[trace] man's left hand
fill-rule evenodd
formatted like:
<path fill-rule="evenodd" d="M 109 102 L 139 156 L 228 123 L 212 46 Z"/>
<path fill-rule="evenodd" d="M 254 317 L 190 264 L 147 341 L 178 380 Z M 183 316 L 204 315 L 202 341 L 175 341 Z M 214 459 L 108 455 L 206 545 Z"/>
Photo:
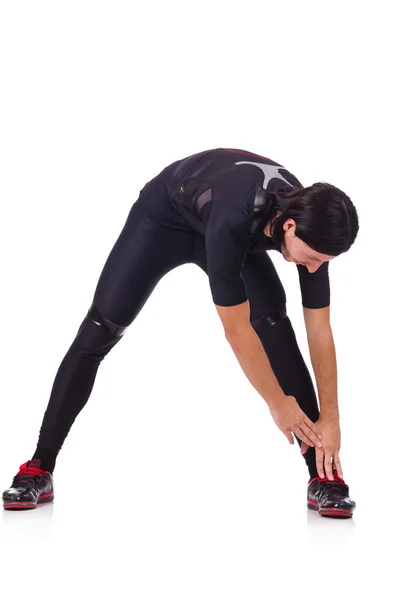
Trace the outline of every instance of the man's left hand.
<path fill-rule="evenodd" d="M 338 418 L 324 417 L 320 417 L 316 424 L 322 435 L 322 441 L 323 447 L 319 448 L 315 447 L 316 457 L 316 464 L 319 477 L 324 478 L 326 475 L 330 480 L 334 480 L 332 470 L 336 469 L 338 476 L 343 478 L 342 466 L 339 457 L 339 453 L 341 442 L 341 438 L 340 427 Z M 309 447 L 306 443 L 302 442 L 301 449 L 303 455 Z"/>

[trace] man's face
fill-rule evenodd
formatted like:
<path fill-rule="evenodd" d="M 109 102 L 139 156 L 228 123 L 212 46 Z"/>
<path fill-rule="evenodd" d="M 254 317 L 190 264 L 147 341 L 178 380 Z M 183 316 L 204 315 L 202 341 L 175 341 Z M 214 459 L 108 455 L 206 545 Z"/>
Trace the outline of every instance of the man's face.
<path fill-rule="evenodd" d="M 314 273 L 324 262 L 332 260 L 334 256 L 323 254 L 315 250 L 311 249 L 308 245 L 295 235 L 296 224 L 293 219 L 288 219 L 284 224 L 284 243 L 281 250 L 283 256 L 286 261 L 305 265 L 310 273 Z"/>

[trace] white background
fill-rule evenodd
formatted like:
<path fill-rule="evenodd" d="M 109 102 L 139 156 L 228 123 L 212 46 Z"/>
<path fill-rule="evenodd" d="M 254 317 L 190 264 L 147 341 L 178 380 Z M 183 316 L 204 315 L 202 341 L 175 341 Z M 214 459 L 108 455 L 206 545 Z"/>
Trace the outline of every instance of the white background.
<path fill-rule="evenodd" d="M 281 163 L 306 185 L 326 180 L 348 193 L 359 213 L 360 231 L 351 251 L 330 263 L 332 323 L 337 352 L 342 435 L 341 456 L 345 477 L 358 507 L 352 521 L 326 519 L 306 510 L 307 470 L 296 443 L 292 448 L 273 422 L 263 400 L 249 383 L 224 337 L 211 297 L 207 277 L 196 265 L 183 265 L 163 278 L 124 337 L 100 366 L 91 399 L 78 417 L 60 453 L 55 471 L 55 503 L 28 512 L 3 511 L 0 521 L 0 563 L 2 591 L 42 598 L 49 592 L 54 598 L 116 596 L 140 599 L 175 599 L 346 598 L 351 594 L 395 598 L 391 572 L 396 531 L 395 503 L 396 339 L 395 312 L 396 152 L 394 32 L 391 2 L 218 2 L 24 1 L 0 3 L 1 378 L 0 461 L 1 491 L 9 486 L 20 464 L 31 458 L 56 371 L 90 305 L 100 271 L 142 186 L 173 160 L 217 146 L 247 149 Z M 270 252 L 286 289 L 289 314 L 311 373 L 296 266 Z"/>

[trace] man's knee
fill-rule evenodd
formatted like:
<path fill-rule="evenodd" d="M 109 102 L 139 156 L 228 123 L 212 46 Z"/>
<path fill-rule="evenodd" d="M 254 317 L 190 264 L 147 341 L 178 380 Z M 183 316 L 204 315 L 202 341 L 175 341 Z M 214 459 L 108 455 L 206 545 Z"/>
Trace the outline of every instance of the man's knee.
<path fill-rule="evenodd" d="M 122 337 L 128 327 L 118 325 L 107 318 L 98 310 L 98 309 L 93 302 L 88 312 L 88 314 L 96 325 L 103 328 L 111 334 L 118 337 Z"/>
<path fill-rule="evenodd" d="M 72 345 L 79 348 L 79 354 L 89 357 L 98 358 L 104 357 L 119 341 L 126 331 L 128 327 L 122 326 L 113 322 L 103 315 L 93 302 L 86 316 L 82 322 Z"/>
<path fill-rule="evenodd" d="M 255 331 L 259 331 L 266 328 L 271 327 L 282 321 L 282 320 L 287 318 L 286 306 L 281 307 L 283 308 L 275 309 L 268 314 L 256 319 L 251 320 L 251 324 Z"/>

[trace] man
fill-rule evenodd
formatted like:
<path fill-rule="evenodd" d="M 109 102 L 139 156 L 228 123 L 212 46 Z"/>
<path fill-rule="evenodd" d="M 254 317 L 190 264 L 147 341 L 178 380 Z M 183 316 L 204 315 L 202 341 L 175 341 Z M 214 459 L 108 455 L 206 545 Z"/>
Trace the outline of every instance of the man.
<path fill-rule="evenodd" d="M 172 269 L 185 263 L 195 263 L 207 273 L 212 297 L 226 336 L 247 378 L 267 403 L 272 417 L 291 444 L 297 439 L 309 470 L 307 506 L 324 516 L 351 517 L 356 504 L 349 497 L 339 457 L 340 435 L 335 351 L 329 317 L 330 293 L 328 270 L 330 261 L 350 248 L 358 233 L 358 217 L 351 200 L 338 188 L 322 182 L 304 188 L 297 178 L 275 161 L 243 150 L 216 148 L 175 161 L 145 185 L 131 209 L 126 222 L 104 266 L 96 288 L 92 304 L 57 372 L 33 457 L 21 466 L 9 489 L 3 493 L 4 508 L 35 508 L 39 503 L 53 500 L 53 473 L 57 456 L 76 417 L 90 396 L 100 362 L 121 338 L 163 276 Z M 311 377 L 299 349 L 286 309 L 286 294 L 267 251 L 272 249 L 281 252 L 286 260 L 297 265 L 311 358 L 319 391 L 320 413 Z"/>

